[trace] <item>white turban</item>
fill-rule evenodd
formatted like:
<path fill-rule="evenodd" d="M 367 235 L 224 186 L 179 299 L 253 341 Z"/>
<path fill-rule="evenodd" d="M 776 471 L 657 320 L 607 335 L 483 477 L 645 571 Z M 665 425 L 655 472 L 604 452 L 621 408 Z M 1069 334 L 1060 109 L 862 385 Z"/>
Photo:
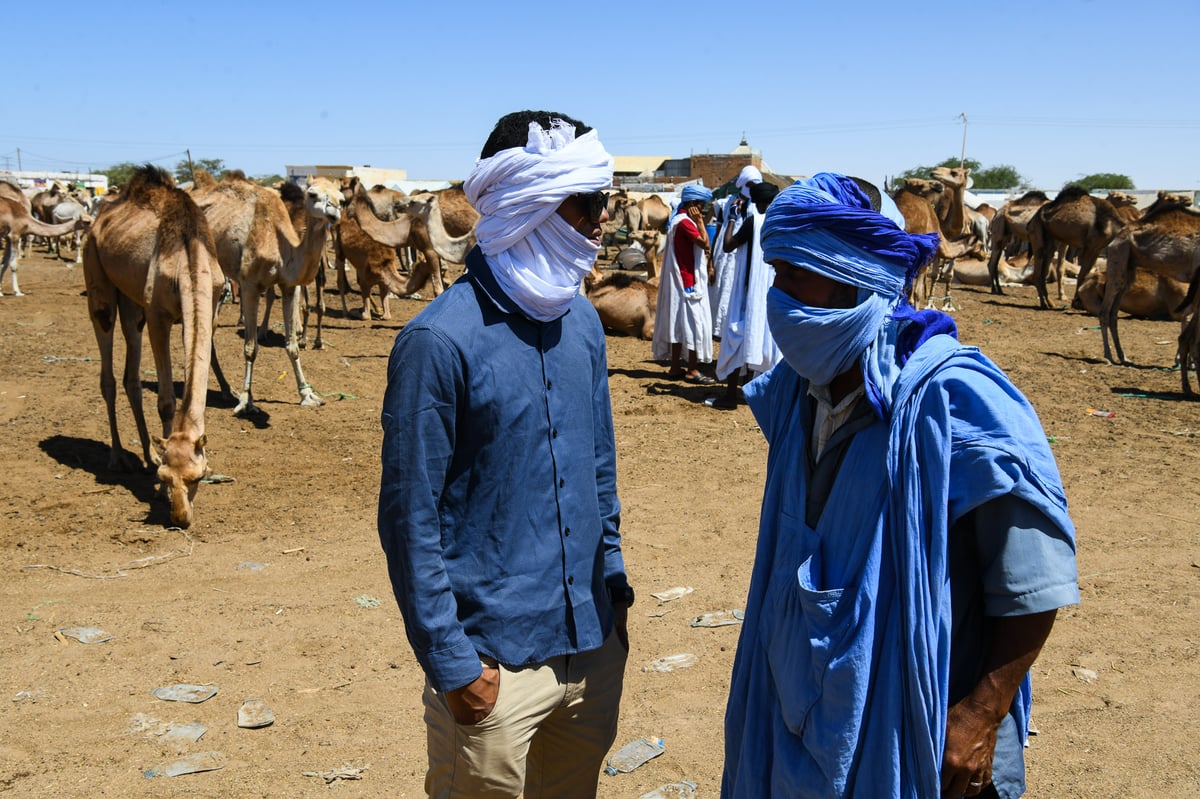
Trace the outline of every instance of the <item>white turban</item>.
<path fill-rule="evenodd" d="M 742 196 L 748 199 L 750 198 L 749 189 L 749 184 L 754 183 L 762 183 L 763 177 L 759 169 L 751 165 L 747 165 L 740 172 L 736 180 L 736 186 Z"/>
<path fill-rule="evenodd" d="M 526 146 L 505 149 L 479 161 L 463 185 L 467 199 L 482 216 L 474 229 L 480 248 L 488 258 L 501 288 L 531 317 L 547 322 L 562 315 L 578 291 L 581 280 L 593 264 L 599 248 L 555 213 L 560 204 L 571 195 L 608 189 L 612 185 L 613 159 L 592 129 L 576 139 L 574 126 L 556 118 L 548 131 L 532 121 Z"/>

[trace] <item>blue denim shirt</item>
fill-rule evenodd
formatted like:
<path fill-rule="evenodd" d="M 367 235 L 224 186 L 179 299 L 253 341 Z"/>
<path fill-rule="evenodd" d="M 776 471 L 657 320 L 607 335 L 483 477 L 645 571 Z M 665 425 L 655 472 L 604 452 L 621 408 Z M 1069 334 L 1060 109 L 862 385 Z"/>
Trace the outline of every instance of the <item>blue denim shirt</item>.
<path fill-rule="evenodd" d="M 479 677 L 481 653 L 513 667 L 599 648 L 613 626 L 613 612 L 606 585 L 626 583 L 620 543 L 614 443 L 604 333 L 596 313 L 586 297 L 576 297 L 564 317 L 545 324 L 528 319 L 501 290 L 478 247 L 467 258 L 468 273 L 432 302 L 398 335 L 391 354 L 382 417 L 384 435 L 378 527 L 393 587 L 413 650 L 434 688 L 447 692 Z"/>

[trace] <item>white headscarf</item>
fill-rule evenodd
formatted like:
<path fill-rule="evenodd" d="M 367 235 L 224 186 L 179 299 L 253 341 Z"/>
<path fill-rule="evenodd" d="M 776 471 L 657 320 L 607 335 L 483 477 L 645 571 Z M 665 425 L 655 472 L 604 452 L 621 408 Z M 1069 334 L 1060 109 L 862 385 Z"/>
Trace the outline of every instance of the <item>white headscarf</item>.
<path fill-rule="evenodd" d="M 563 315 L 579 290 L 580 283 L 592 266 L 599 248 L 555 213 L 560 204 L 571 195 L 607 189 L 612 185 L 613 161 L 593 130 L 576 138 L 574 126 L 556 118 L 548 131 L 531 121 L 527 146 L 508 148 L 478 162 L 464 184 L 465 195 L 481 216 L 474 230 L 480 247 L 489 260 L 501 289 L 530 317 L 546 323 Z"/>
<path fill-rule="evenodd" d="M 761 183 L 763 179 L 761 171 L 752 165 L 747 165 L 740 172 L 736 180 L 736 185 L 741 195 L 747 199 L 750 199 L 749 186 L 752 183 Z"/>

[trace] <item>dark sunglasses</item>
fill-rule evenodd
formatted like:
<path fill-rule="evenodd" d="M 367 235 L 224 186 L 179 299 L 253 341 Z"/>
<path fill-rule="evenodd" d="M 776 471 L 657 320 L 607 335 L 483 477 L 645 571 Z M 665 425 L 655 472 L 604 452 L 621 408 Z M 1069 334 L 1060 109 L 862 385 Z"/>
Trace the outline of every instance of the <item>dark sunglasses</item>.
<path fill-rule="evenodd" d="M 578 193 L 573 196 L 579 200 L 588 220 L 593 223 L 599 223 L 604 212 L 607 208 L 609 197 L 608 193 L 601 191 L 586 193 Z"/>

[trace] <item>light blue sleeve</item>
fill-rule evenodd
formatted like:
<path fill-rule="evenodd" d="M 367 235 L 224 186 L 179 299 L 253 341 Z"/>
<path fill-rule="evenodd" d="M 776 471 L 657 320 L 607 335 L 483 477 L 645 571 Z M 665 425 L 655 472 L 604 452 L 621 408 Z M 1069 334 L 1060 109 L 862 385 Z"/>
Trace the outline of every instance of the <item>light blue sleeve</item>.
<path fill-rule="evenodd" d="M 1030 503 L 1009 494 L 989 501 L 975 511 L 975 533 L 983 588 L 985 614 L 991 616 L 1018 616 L 1042 612 L 1079 603 L 1074 539 Z"/>

